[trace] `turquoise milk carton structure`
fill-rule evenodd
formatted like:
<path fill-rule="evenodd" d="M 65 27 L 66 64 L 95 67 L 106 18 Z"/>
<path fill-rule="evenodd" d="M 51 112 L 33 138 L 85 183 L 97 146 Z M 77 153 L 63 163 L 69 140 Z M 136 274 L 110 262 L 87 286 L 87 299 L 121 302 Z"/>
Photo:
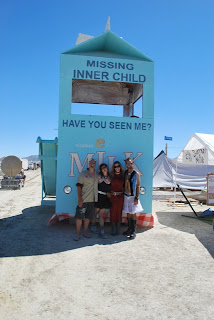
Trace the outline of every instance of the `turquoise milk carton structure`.
<path fill-rule="evenodd" d="M 77 204 L 77 189 L 76 185 L 79 174 L 87 168 L 89 162 L 93 157 L 97 162 L 97 172 L 101 163 L 106 163 L 110 170 L 114 161 L 119 160 L 125 169 L 125 159 L 129 157 L 134 158 L 134 168 L 141 174 L 141 189 L 140 200 L 144 209 L 138 218 L 138 223 L 144 227 L 153 227 L 152 204 L 153 154 L 154 102 L 154 69 L 153 61 L 128 43 L 109 30 L 102 34 L 85 41 L 66 51 L 61 54 L 60 77 L 59 112 L 58 140 L 49 141 L 49 145 L 52 151 L 52 158 L 42 153 L 43 140 L 47 147 L 48 141 L 37 138 L 40 145 L 40 158 L 47 172 L 52 160 L 53 176 L 49 173 L 49 178 L 43 177 L 43 201 L 48 194 L 44 189 L 47 184 L 53 192 L 53 188 L 49 186 L 54 183 L 54 173 L 56 178 L 56 213 L 49 222 L 74 216 Z M 106 105 L 123 106 L 123 117 L 90 115 L 90 107 L 88 111 L 88 115 L 72 114 L 72 106 L 75 103 L 95 104 Z M 135 104 L 142 96 L 142 118 L 136 117 L 134 113 Z M 108 211 L 105 216 L 108 220 Z M 123 219 L 125 222 L 126 215 Z"/>

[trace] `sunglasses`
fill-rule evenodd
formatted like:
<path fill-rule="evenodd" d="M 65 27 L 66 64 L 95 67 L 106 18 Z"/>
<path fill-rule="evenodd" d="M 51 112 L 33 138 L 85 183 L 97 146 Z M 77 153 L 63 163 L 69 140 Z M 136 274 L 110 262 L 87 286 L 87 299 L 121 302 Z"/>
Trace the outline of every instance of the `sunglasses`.
<path fill-rule="evenodd" d="M 108 168 L 105 166 L 104 165 L 101 169 L 101 170 L 106 169 Z"/>
<path fill-rule="evenodd" d="M 120 168 L 120 165 L 115 165 L 114 168 Z"/>

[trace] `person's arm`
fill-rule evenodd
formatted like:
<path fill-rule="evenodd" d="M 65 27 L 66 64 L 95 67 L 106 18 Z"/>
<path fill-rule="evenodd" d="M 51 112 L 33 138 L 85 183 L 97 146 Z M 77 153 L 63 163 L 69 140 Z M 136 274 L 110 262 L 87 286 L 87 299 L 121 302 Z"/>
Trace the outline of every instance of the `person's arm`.
<path fill-rule="evenodd" d="M 83 206 L 82 191 L 83 184 L 84 182 L 83 176 L 81 173 L 78 178 L 78 181 L 76 185 L 77 186 L 78 200 L 78 206 L 81 207 Z"/>
<path fill-rule="evenodd" d="M 134 202 L 135 205 L 139 204 L 138 203 L 139 196 L 140 190 L 140 176 L 138 172 L 137 173 L 137 177 L 136 190 Z"/>
<path fill-rule="evenodd" d="M 78 196 L 78 206 L 81 207 L 83 206 L 82 193 L 82 185 L 79 184 L 77 187 L 78 189 L 77 188 Z"/>

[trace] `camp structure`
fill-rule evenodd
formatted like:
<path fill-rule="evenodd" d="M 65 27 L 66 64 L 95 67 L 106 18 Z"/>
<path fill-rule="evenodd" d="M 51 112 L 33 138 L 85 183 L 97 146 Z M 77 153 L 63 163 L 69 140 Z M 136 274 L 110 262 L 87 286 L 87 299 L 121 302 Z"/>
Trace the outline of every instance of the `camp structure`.
<path fill-rule="evenodd" d="M 214 165 L 214 135 L 210 134 L 196 133 L 194 133 L 191 137 L 186 145 L 179 155 L 177 159 L 179 163 L 188 164 L 209 165 L 207 166 Z"/>
<path fill-rule="evenodd" d="M 61 54 L 60 73 L 58 139 L 49 141 L 38 138 L 42 171 L 43 191 L 42 204 L 52 204 L 55 200 L 56 210 L 49 223 L 66 218 L 74 217 L 78 200 L 76 186 L 78 177 L 81 172 L 87 169 L 90 160 L 94 158 L 97 163 L 97 172 L 101 163 L 106 163 L 111 171 L 114 160 L 120 161 L 125 168 L 124 160 L 131 156 L 134 160 L 134 167 L 141 175 L 141 192 L 139 196 L 144 209 L 138 219 L 138 223 L 144 227 L 152 227 L 154 220 L 152 214 L 152 185 L 153 163 L 153 134 L 154 112 L 154 66 L 153 61 L 123 39 L 115 34 L 107 28 L 105 32 L 95 37 L 82 37 L 77 45 Z M 87 115 L 72 113 L 74 103 L 79 103 L 80 112 L 83 104 L 97 104 L 101 109 L 103 105 L 113 105 L 117 108 L 122 107 L 123 116 L 110 116 L 90 115 L 90 106 L 87 106 Z M 135 104 L 140 98 L 142 102 L 142 117 L 135 117 Z M 106 219 L 109 220 L 109 212 L 106 212 Z"/>
<path fill-rule="evenodd" d="M 179 155 L 177 159 L 171 159 L 167 157 L 163 151 L 154 159 L 153 164 L 153 188 L 167 188 L 169 187 L 174 188 L 178 183 L 180 187 L 195 190 L 205 190 L 207 186 L 207 174 L 214 173 L 214 135 L 206 134 L 194 133 L 184 148 Z"/>

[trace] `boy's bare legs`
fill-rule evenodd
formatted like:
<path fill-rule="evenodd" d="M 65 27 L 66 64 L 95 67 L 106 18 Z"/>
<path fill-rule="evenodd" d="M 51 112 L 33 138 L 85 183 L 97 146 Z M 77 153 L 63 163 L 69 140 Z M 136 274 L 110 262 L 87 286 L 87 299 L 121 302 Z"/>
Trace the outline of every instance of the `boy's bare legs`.
<path fill-rule="evenodd" d="M 99 217 L 100 231 L 100 237 L 104 239 L 107 239 L 107 237 L 104 231 L 104 214 L 106 209 L 105 208 L 101 208 L 103 209 L 100 209 L 99 213 Z"/>
<path fill-rule="evenodd" d="M 91 220 L 92 225 L 91 223 L 90 231 L 93 233 L 97 233 L 96 222 L 96 218 L 98 213 L 100 209 L 99 208 L 95 208 L 94 214 L 94 218 L 95 219 Z"/>
<path fill-rule="evenodd" d="M 76 219 L 76 237 L 79 238 L 80 236 L 80 232 L 82 224 L 82 220 L 80 219 Z"/>
<path fill-rule="evenodd" d="M 90 220 L 91 219 L 87 219 L 87 217 L 84 221 L 84 235 L 88 237 L 87 233 Z"/>

